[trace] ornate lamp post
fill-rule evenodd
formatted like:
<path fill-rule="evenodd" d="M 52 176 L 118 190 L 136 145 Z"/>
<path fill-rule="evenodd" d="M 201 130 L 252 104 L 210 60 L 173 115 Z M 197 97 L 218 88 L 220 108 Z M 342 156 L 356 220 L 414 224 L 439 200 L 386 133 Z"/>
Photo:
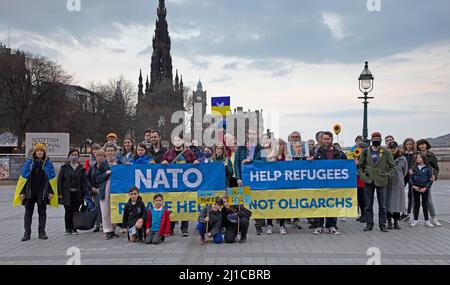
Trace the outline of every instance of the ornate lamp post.
<path fill-rule="evenodd" d="M 358 97 L 358 99 L 363 99 L 364 108 L 363 123 L 363 131 L 362 129 L 364 142 L 368 143 L 369 142 L 368 133 L 368 114 L 367 110 L 368 106 L 368 99 L 372 99 L 375 97 L 368 97 L 368 95 L 373 89 L 373 82 L 374 78 L 368 67 L 368 63 L 366 60 L 364 69 L 360 75 L 358 81 L 359 79 L 359 90 L 365 95 L 361 97 Z"/>

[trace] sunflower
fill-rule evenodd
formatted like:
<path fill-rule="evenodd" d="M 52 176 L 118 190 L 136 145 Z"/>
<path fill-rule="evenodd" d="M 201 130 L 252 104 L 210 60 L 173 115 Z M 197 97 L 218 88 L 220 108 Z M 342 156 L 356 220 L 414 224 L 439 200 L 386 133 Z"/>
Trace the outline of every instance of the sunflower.
<path fill-rule="evenodd" d="M 356 157 L 359 157 L 360 156 L 362 152 L 361 148 L 357 148 L 353 151 L 353 155 Z"/>
<path fill-rule="evenodd" d="M 337 124 L 336 124 L 333 126 L 333 130 L 336 135 L 340 135 L 338 134 L 340 133 L 342 128 L 341 129 L 341 125 Z"/>

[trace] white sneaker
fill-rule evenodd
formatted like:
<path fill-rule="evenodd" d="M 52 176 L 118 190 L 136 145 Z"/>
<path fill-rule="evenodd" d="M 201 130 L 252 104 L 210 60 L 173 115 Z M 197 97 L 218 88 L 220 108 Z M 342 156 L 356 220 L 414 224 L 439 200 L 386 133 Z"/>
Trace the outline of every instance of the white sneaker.
<path fill-rule="evenodd" d="M 269 235 L 273 234 L 272 233 L 272 226 L 268 225 L 270 226 L 267 226 L 267 231 L 265 232 Z"/>
<path fill-rule="evenodd" d="M 435 227 L 431 222 L 427 220 L 426 222 L 425 220 L 425 227 L 435 228 L 433 227 Z"/>
<path fill-rule="evenodd" d="M 329 234 L 338 235 L 340 234 L 335 227 L 331 227 L 329 230 Z"/>
<path fill-rule="evenodd" d="M 344 217 L 340 219 L 342 222 L 347 222 L 347 218 L 345 217 Z"/>
<path fill-rule="evenodd" d="M 280 227 L 280 231 L 281 235 L 283 235 L 287 234 L 285 227 L 283 226 L 284 227 Z"/>
<path fill-rule="evenodd" d="M 419 223 L 417 222 L 419 221 L 415 220 L 410 223 L 410 227 L 417 227 L 415 226 Z"/>
<path fill-rule="evenodd" d="M 320 227 L 316 229 L 313 233 L 315 235 L 319 235 L 323 233 L 323 228 Z"/>
<path fill-rule="evenodd" d="M 435 226 L 437 227 L 441 227 L 442 226 L 437 219 L 438 218 L 433 218 L 431 223 Z"/>

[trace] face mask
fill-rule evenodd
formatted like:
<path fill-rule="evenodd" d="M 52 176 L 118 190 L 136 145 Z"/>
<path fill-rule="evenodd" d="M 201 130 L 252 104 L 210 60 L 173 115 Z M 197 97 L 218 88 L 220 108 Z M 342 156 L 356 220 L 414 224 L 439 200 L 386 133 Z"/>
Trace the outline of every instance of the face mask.
<path fill-rule="evenodd" d="M 204 155 L 207 159 L 208 158 L 212 157 L 212 153 L 208 152 L 205 152 Z"/>
<path fill-rule="evenodd" d="M 381 145 L 381 141 L 372 141 L 372 145 L 376 147 L 380 146 Z"/>
<path fill-rule="evenodd" d="M 69 157 L 69 161 L 72 162 L 78 162 L 79 158 L 77 157 L 71 157 L 73 156 Z"/>

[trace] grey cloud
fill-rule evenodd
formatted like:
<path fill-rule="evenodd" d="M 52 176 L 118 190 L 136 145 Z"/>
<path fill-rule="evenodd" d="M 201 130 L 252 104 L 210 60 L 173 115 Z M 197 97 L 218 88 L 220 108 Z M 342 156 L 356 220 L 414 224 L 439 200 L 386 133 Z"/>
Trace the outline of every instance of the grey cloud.
<path fill-rule="evenodd" d="M 223 69 L 234 70 L 238 69 L 238 63 L 236 62 L 233 62 L 226 64 L 222 66 Z"/>
<path fill-rule="evenodd" d="M 268 0 L 190 0 L 188 1 L 167 1 L 169 31 L 181 31 L 194 28 L 200 31 L 200 36 L 187 39 L 175 39 L 173 47 L 174 53 L 186 57 L 215 55 L 244 57 L 249 59 L 268 58 L 284 58 L 306 62 L 359 62 L 388 56 L 436 41 L 449 40 L 450 34 L 446 27 L 450 26 L 450 17 L 446 14 L 450 9 L 450 2 L 446 0 L 436 0 L 432 1 L 410 0 L 382 1 L 382 12 L 369 12 L 366 8 L 366 1 L 328 0 L 305 1 L 291 0 L 278 1 Z M 70 43 L 72 37 L 84 45 L 95 47 L 97 37 L 115 38 L 119 36 L 118 27 L 114 23 L 125 25 L 148 25 L 155 22 L 157 1 L 141 0 L 126 1 L 116 0 L 82 0 L 82 12 L 67 12 L 64 0 L 44 0 L 38 1 L 16 0 L 1 0 L 0 5 L 0 28 L 5 29 L 8 25 L 13 29 L 30 31 L 54 39 Z M 324 11 L 337 14 L 343 21 L 346 37 L 340 41 L 333 39 L 326 25 L 321 22 L 321 15 Z M 261 36 L 256 40 L 241 34 L 256 34 Z M 142 36 L 151 38 L 154 30 L 150 30 Z M 62 29 L 68 34 L 59 34 Z"/>

